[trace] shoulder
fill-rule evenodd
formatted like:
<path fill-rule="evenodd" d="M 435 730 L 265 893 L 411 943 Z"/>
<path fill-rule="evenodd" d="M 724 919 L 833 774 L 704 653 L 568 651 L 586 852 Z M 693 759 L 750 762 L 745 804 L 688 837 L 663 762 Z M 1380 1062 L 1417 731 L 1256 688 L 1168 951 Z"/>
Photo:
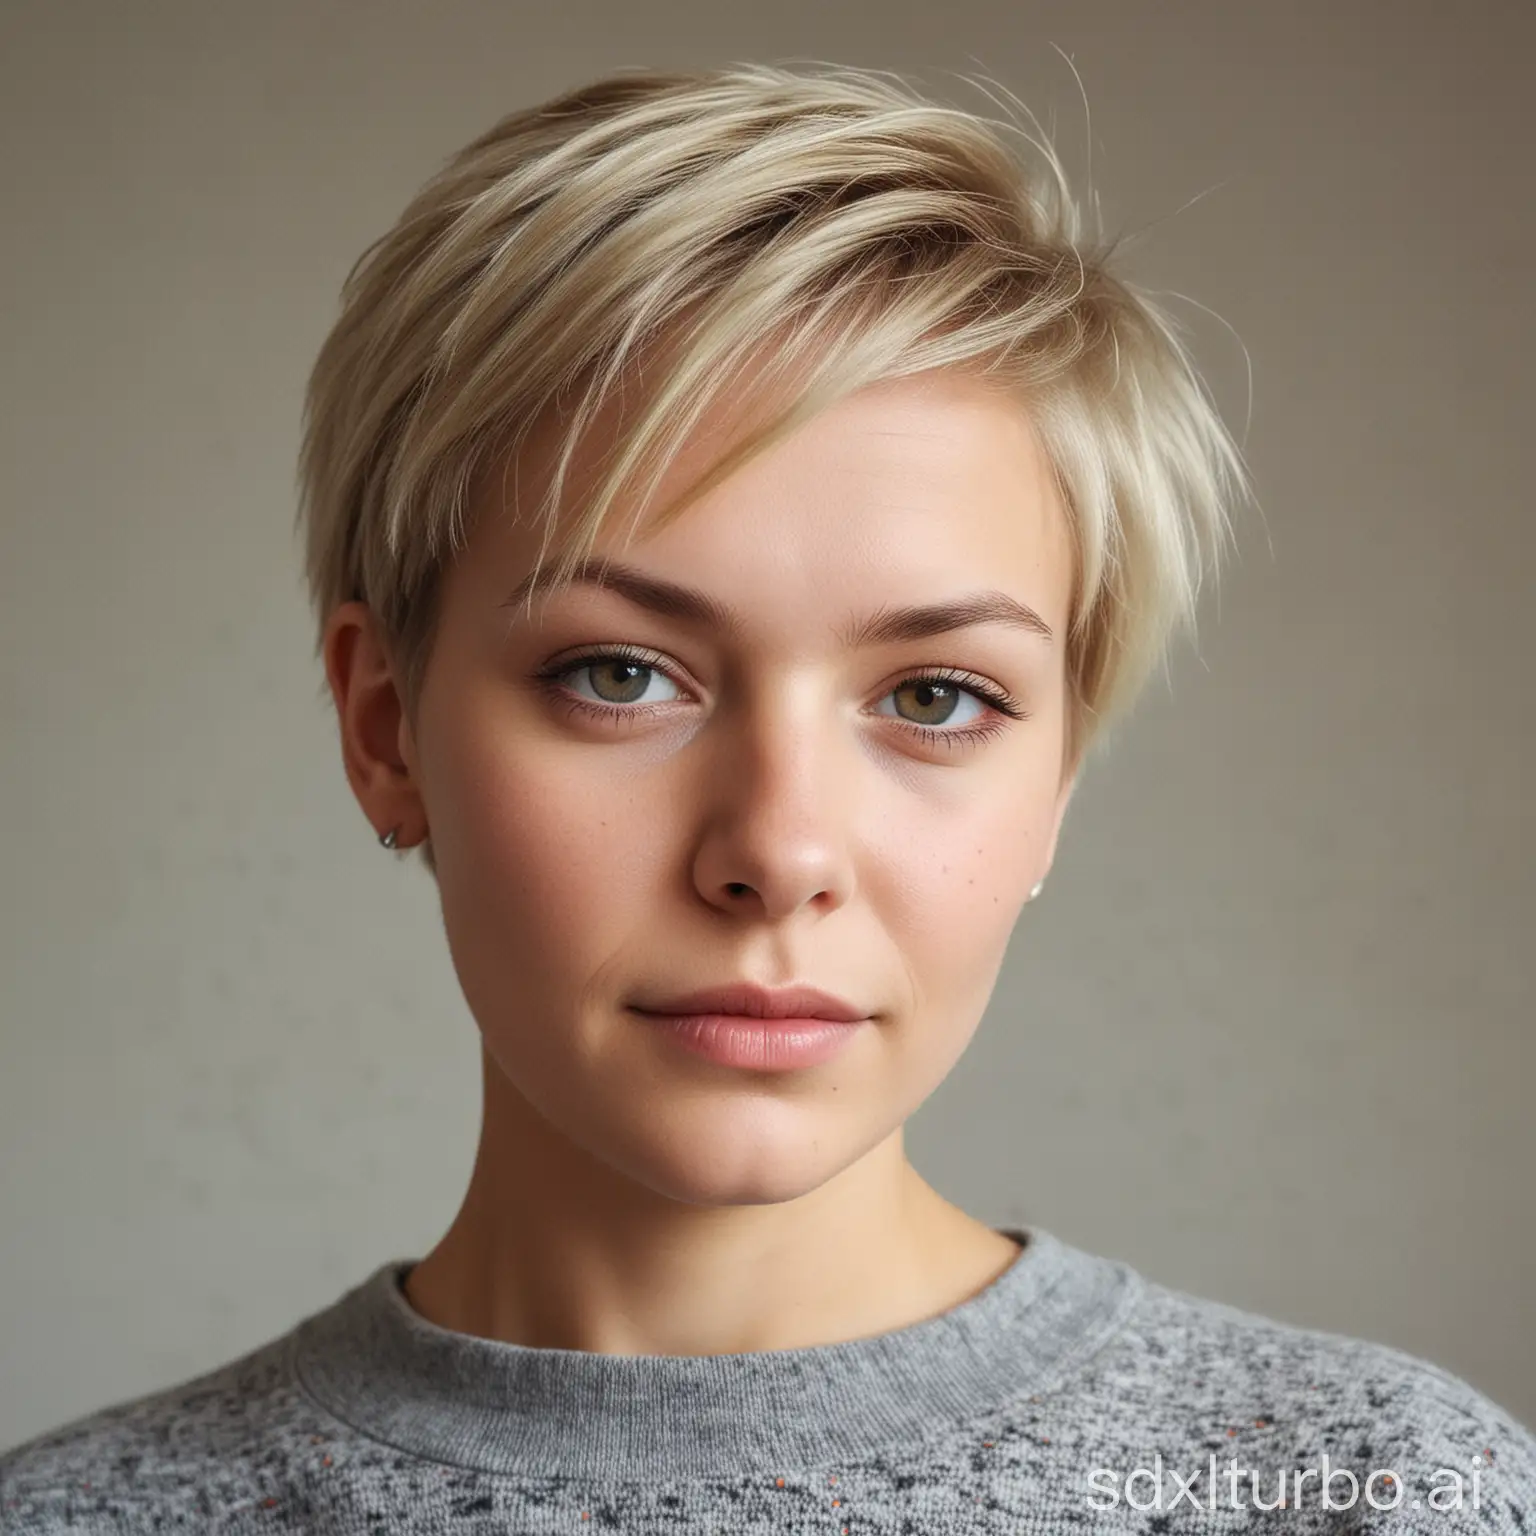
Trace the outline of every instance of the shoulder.
<path fill-rule="evenodd" d="M 1417 1507 L 1434 1515 L 1431 1528 L 1441 1533 L 1536 1533 L 1536 1437 L 1514 1415 L 1459 1376 L 1426 1359 L 1382 1343 L 1287 1323 L 1139 1278 L 1139 1289 L 1120 1333 L 1087 1364 L 1104 1402 L 1115 1396 L 1131 1422 L 1145 1427 L 1144 1446 L 1173 1445 L 1224 1472 L 1233 1457 L 1242 1469 L 1262 1469 L 1262 1487 L 1272 1490 L 1278 1469 L 1314 1468 L 1345 1469 L 1363 1485 L 1372 1472 L 1380 1473 L 1369 1500 L 1362 1485 L 1354 1508 L 1362 1531 L 1376 1531 Z M 1342 1498 L 1349 1481 L 1341 1471 L 1335 1486 Z M 1302 1490 L 1316 1491 L 1316 1476 Z"/>
<path fill-rule="evenodd" d="M 293 1384 L 288 1362 L 289 1334 L 211 1370 L 165 1389 L 108 1406 L 0 1452 L 0 1532 L 7 1536 L 51 1536 L 56 1533 L 231 1530 L 241 1511 L 259 1511 L 268 1495 L 291 1486 L 290 1465 L 305 1452 L 318 1459 L 336 1425 L 318 1414 Z"/>

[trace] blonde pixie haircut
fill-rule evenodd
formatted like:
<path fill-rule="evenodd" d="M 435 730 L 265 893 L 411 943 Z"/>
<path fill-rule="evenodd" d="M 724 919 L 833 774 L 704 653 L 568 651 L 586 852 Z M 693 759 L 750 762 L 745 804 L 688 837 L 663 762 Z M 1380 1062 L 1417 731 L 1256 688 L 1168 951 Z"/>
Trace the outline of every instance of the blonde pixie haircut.
<path fill-rule="evenodd" d="M 753 393 L 774 408 L 699 480 L 649 519 L 659 528 L 753 455 L 857 388 L 937 368 L 958 369 L 1014 393 L 1029 415 L 1053 471 L 1074 540 L 1074 587 L 1066 644 L 1068 769 L 1137 695 L 1178 625 L 1191 627 L 1203 574 L 1216 569 L 1229 528 L 1227 502 L 1248 490 L 1246 470 L 1167 313 L 1105 268 L 1112 248 L 1088 248 L 1055 151 L 1019 131 L 1039 153 L 1037 171 L 1010 146 L 1015 127 L 926 99 L 895 76 L 850 68 L 747 65 L 692 73 L 617 73 L 505 118 L 454 156 L 352 268 L 308 385 L 299 479 L 307 578 L 322 645 L 327 615 L 349 599 L 369 605 L 389 647 L 407 716 L 413 721 L 435 627 L 440 571 L 465 546 L 465 506 L 483 468 L 514 456 L 536 421 L 560 424 L 536 568 L 554 545 L 554 579 L 569 580 L 621 497 L 647 510 L 666 464 L 715 398 L 750 365 Z M 621 388 L 631 409 L 586 503 L 560 510 L 568 468 L 593 417 Z"/>

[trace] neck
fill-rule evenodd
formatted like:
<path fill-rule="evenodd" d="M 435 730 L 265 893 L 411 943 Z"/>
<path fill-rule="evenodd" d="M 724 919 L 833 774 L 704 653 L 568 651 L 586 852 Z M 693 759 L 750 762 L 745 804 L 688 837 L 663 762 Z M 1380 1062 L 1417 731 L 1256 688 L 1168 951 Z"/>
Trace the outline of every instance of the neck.
<path fill-rule="evenodd" d="M 411 1270 L 404 1289 L 409 1303 L 424 1319 L 454 1332 L 533 1347 L 618 1355 L 716 1355 L 835 1343 L 899 1329 L 947 1311 L 991 1284 L 1018 1257 L 1018 1245 L 943 1199 L 906 1160 L 901 1129 L 807 1193 L 778 1190 L 754 1204 L 706 1204 L 668 1197 L 559 1135 L 487 1060 L 481 1138 L 469 1187 L 449 1231 Z"/>

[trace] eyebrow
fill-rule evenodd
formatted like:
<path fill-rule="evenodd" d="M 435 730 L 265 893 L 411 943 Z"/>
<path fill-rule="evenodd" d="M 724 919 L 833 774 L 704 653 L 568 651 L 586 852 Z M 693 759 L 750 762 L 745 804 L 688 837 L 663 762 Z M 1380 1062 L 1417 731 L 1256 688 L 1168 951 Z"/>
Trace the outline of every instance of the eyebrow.
<path fill-rule="evenodd" d="M 1031 607 L 998 590 L 985 590 L 930 604 L 884 608 L 838 631 L 839 642 L 849 649 L 916 640 L 980 624 L 994 623 L 1022 629 L 1053 643 L 1053 630 Z M 571 581 L 610 590 L 652 612 L 698 626 L 711 627 L 731 637 L 741 634 L 741 621 L 733 611 L 705 592 L 655 577 L 625 564 L 611 561 L 604 567 L 589 559 L 578 566 Z M 554 573 L 549 568 L 525 578 L 513 589 L 503 606 L 514 606 L 531 593 L 554 585 Z"/>

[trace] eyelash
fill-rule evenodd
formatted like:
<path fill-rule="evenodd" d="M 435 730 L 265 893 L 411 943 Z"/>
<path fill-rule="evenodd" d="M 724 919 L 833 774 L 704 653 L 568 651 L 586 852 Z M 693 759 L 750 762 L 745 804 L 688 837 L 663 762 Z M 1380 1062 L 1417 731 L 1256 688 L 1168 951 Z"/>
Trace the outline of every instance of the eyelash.
<path fill-rule="evenodd" d="M 604 719 L 646 713 L 659 706 L 631 706 L 595 703 L 570 692 L 560 683 L 562 678 L 603 661 L 620 661 L 667 673 L 655 653 L 620 644 L 562 659 L 537 673 L 536 677 L 573 715 L 582 713 Z M 969 672 L 941 668 L 915 674 L 902 680 L 891 692 L 916 684 L 937 683 L 957 685 L 979 698 L 1001 716 L 1020 721 L 1030 718 L 1029 712 L 1001 688 Z M 926 741 L 948 746 L 958 742 L 980 742 L 1007 728 L 996 719 L 950 730 L 900 721 Z"/>

